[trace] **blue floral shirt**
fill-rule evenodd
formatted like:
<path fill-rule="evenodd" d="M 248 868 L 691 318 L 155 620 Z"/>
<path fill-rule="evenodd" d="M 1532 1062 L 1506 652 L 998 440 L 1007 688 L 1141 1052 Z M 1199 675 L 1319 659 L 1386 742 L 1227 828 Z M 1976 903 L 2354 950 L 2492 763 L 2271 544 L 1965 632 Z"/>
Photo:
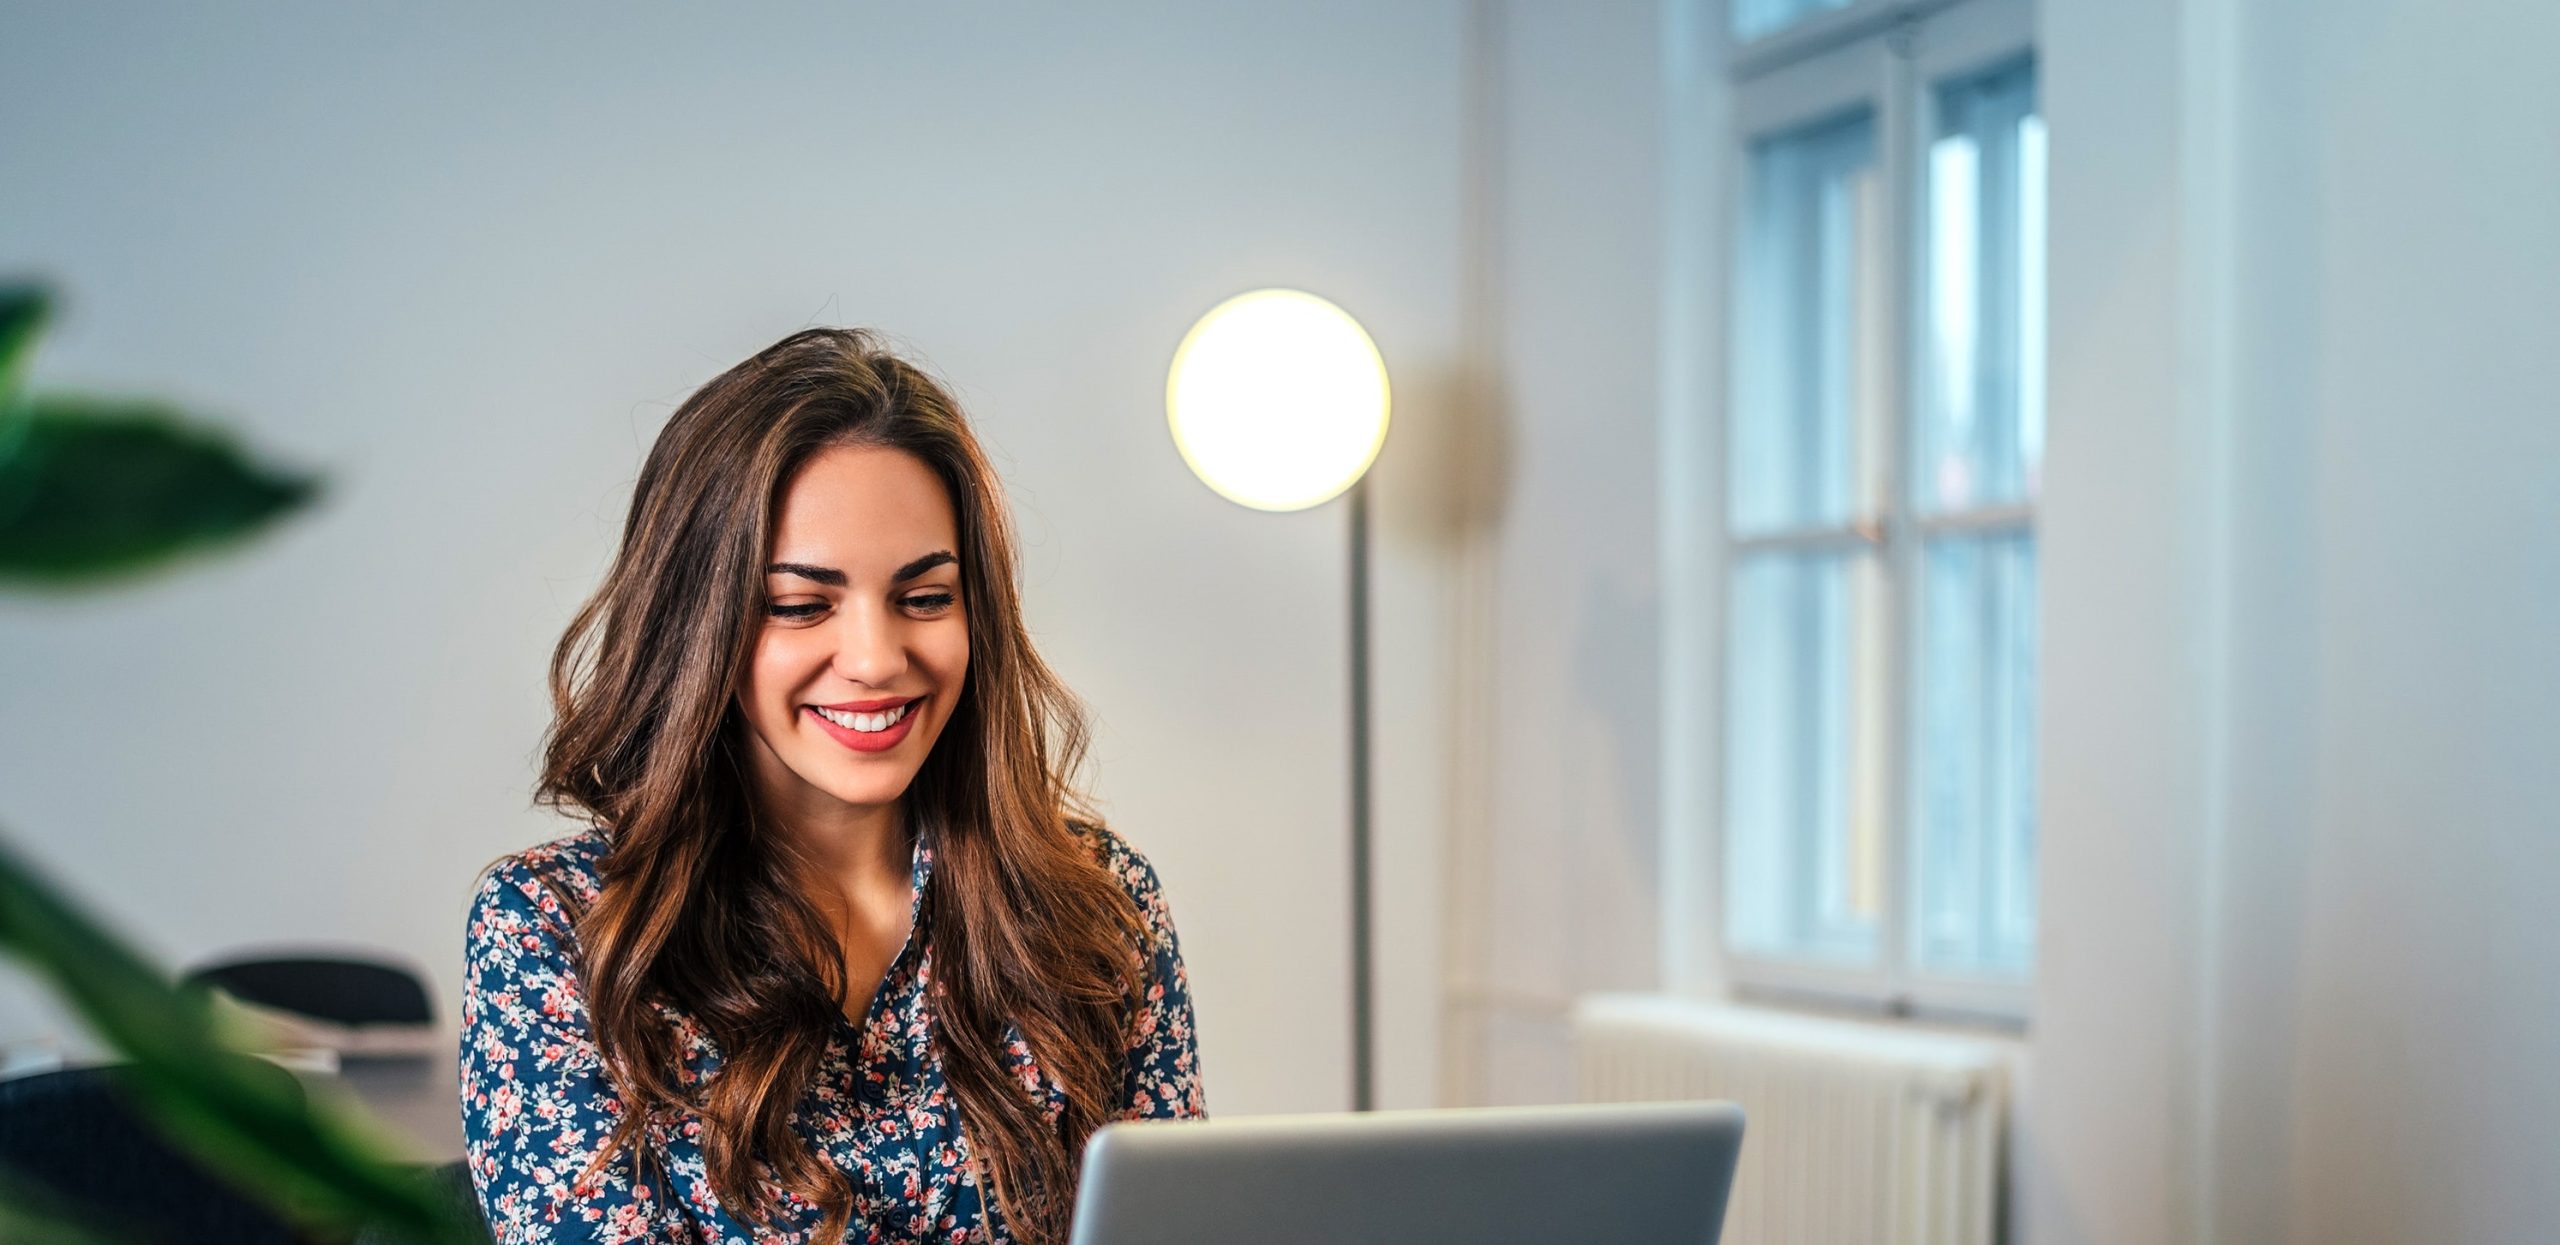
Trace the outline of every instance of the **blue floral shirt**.
<path fill-rule="evenodd" d="M 468 1164 L 495 1238 L 504 1245 L 537 1242 L 808 1243 L 822 1217 L 812 1202 L 783 1191 L 774 1232 L 757 1233 L 716 1201 L 704 1166 L 698 1117 L 652 1122 L 647 1137 L 665 1163 L 664 1181 L 641 1179 L 634 1155 L 621 1153 L 586 1186 L 576 1183 L 621 1112 L 589 1029 L 571 924 L 546 879 L 590 904 L 598 894 L 605 835 L 593 829 L 505 858 L 482 879 L 468 923 L 459 1079 Z M 913 850 L 911 934 L 879 985 L 863 1025 L 840 1020 L 792 1121 L 798 1134 L 851 1178 L 857 1201 L 849 1242 L 1008 1242 L 1000 1213 L 990 1221 L 970 1147 L 932 1045 L 931 962 L 922 897 L 932 865 L 932 849 L 920 841 Z M 1093 838 L 1105 864 L 1138 904 L 1150 934 L 1150 967 L 1128 1043 L 1120 1118 L 1199 1117 L 1205 1110 L 1187 982 L 1167 904 L 1150 863 L 1111 831 L 1097 828 Z M 698 1023 L 660 1003 L 685 1052 L 681 1080 L 691 1084 L 718 1068 L 720 1053 Z M 1015 1071 L 1044 1094 L 1054 1121 L 1065 1100 L 1016 1031 L 1008 1049 Z"/>

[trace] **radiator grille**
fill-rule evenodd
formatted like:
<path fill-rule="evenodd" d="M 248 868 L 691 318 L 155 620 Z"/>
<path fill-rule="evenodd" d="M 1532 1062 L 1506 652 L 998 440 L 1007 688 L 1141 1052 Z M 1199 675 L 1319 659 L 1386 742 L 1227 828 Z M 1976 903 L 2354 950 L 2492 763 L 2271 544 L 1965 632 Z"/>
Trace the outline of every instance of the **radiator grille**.
<path fill-rule="evenodd" d="M 1576 1004 L 1572 1040 L 1578 1095 L 1591 1102 L 1708 1098 L 1737 1101 L 1747 1114 L 1748 1128 L 1722 1239 L 1730 1245 L 1996 1245 L 2008 1064 L 2015 1046 L 2002 1040 L 1654 996 L 1594 996 Z"/>

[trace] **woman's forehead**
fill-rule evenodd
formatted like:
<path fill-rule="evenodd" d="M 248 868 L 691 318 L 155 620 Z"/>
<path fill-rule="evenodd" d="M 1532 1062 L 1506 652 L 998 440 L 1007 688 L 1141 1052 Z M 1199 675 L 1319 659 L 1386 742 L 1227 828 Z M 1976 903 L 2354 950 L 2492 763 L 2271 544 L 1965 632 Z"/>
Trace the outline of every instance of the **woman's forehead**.
<path fill-rule="evenodd" d="M 775 518 L 771 561 L 817 564 L 855 573 L 886 574 L 916 558 L 938 551 L 957 551 L 956 516 L 941 479 L 925 463 L 905 451 L 876 447 L 839 447 L 820 452 L 798 470 L 783 491 Z"/>

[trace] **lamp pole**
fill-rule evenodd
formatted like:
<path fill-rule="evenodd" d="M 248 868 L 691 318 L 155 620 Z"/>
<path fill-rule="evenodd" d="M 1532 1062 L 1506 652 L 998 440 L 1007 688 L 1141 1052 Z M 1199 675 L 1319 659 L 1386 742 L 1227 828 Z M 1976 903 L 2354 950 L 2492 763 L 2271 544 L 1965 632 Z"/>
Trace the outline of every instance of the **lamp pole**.
<path fill-rule="evenodd" d="M 1375 1109 L 1375 1047 L 1374 914 L 1372 897 L 1372 762 L 1370 674 L 1370 595 L 1368 479 L 1366 473 L 1349 489 L 1349 599 L 1350 801 L 1350 850 L 1352 1106 L 1355 1111 L 1366 1112 Z"/>

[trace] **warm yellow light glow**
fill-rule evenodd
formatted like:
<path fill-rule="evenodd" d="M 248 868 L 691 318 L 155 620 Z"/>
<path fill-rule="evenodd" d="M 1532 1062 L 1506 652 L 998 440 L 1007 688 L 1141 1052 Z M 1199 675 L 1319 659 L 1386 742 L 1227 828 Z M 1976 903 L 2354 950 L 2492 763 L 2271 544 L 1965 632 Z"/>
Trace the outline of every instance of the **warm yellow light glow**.
<path fill-rule="evenodd" d="M 1185 463 L 1213 490 L 1235 502 L 1260 510 L 1291 511 L 1318 505 L 1351 487 L 1373 462 L 1385 439 L 1391 403 L 1384 364 L 1369 336 L 1351 316 L 1327 300 L 1296 290 L 1266 289 L 1239 295 L 1213 308 L 1187 333 L 1174 358 L 1167 386 L 1168 421 Z"/>

